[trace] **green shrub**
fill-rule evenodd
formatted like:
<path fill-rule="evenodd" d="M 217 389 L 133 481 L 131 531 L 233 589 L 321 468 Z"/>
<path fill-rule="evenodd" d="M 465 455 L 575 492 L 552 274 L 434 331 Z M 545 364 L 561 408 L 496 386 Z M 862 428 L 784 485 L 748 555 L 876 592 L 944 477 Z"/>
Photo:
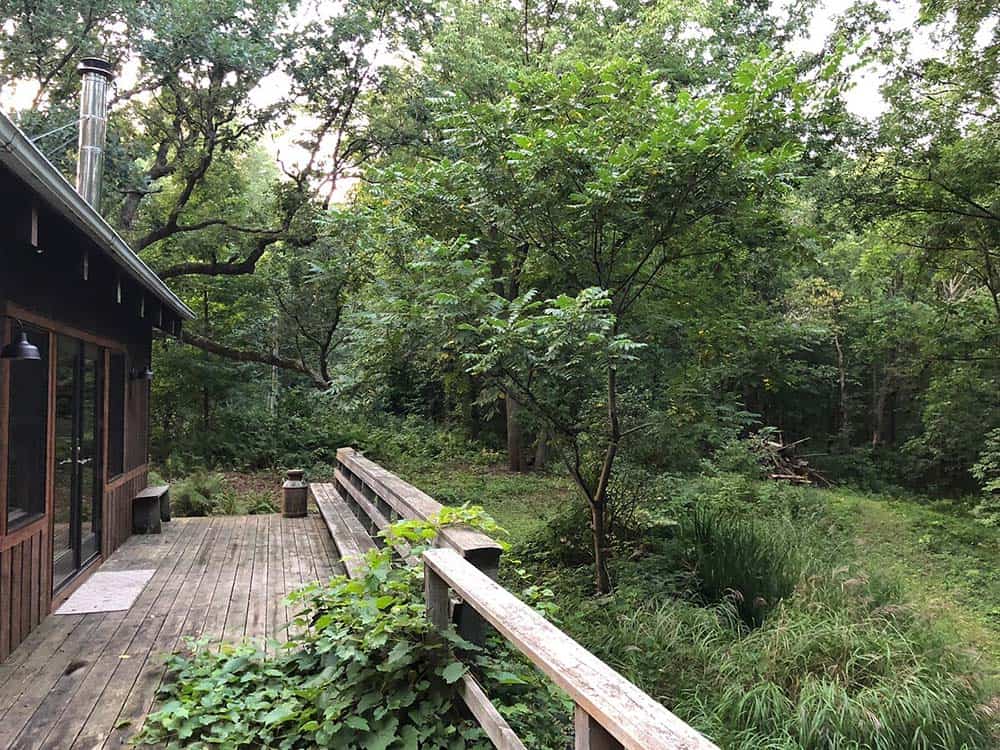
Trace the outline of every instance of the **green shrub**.
<path fill-rule="evenodd" d="M 258 515 L 269 514 L 277 512 L 279 508 L 272 495 L 264 492 L 252 492 L 246 494 L 242 499 L 242 507 L 245 512 L 250 515 Z"/>
<path fill-rule="evenodd" d="M 269 655 L 252 645 L 213 647 L 197 644 L 192 656 L 173 654 L 168 663 L 172 678 L 160 688 L 161 707 L 148 717 L 136 741 L 174 748 L 215 745 L 228 748 L 273 748 L 331 747 L 340 750 L 385 750 L 390 747 L 436 750 L 487 750 L 493 745 L 459 707 L 454 685 L 466 672 L 469 661 L 477 663 L 480 675 L 504 697 L 499 708 L 538 750 L 563 750 L 569 714 L 551 689 L 537 690 L 538 682 L 504 652 L 485 655 L 452 632 L 438 638 L 427 618 L 423 592 L 423 569 L 394 559 L 391 546 L 405 542 L 418 557 L 446 523 L 464 523 L 495 532 L 496 525 L 476 509 L 446 509 L 435 522 L 400 521 L 382 532 L 387 546 L 366 553 L 367 575 L 357 579 L 337 576 L 325 584 L 312 583 L 289 597 L 297 612 L 297 631 L 286 646 Z"/>
<path fill-rule="evenodd" d="M 702 470 L 709 474 L 722 473 L 732 473 L 757 478 L 763 478 L 764 474 L 762 462 L 762 442 L 773 433 L 763 431 L 748 438 L 732 439 L 720 446 L 709 459 L 702 459 Z"/>
<path fill-rule="evenodd" d="M 709 604 L 727 601 L 733 605 L 746 625 L 754 627 L 761 625 L 766 614 L 783 598 L 791 594 L 799 574 L 799 569 L 788 538 L 772 527 L 742 519 L 714 509 L 696 511 L 681 527 L 681 540 L 686 545 L 685 559 L 692 573 L 694 585 L 701 600 Z"/>
<path fill-rule="evenodd" d="M 606 524 L 608 541 L 618 552 L 623 552 L 642 542 L 654 520 L 650 510 L 661 503 L 660 489 L 655 476 L 647 470 L 623 461 L 616 467 L 608 488 Z M 520 546 L 524 553 L 535 559 L 545 559 L 563 566 L 578 566 L 593 560 L 590 508 L 575 489 L 573 494 L 547 524 L 524 540 Z"/>
<path fill-rule="evenodd" d="M 982 502 L 978 503 L 973 512 L 974 516 L 982 523 L 987 526 L 1000 527 L 1000 427 L 987 434 L 984 447 L 977 461 L 971 469 L 971 474 L 980 484 L 983 496 Z"/>
<path fill-rule="evenodd" d="M 250 488 L 233 487 L 221 473 L 198 471 L 173 484 L 171 489 L 173 510 L 179 516 L 238 515 L 268 514 L 276 512 L 278 508 L 273 493 L 265 490 Z"/>
<path fill-rule="evenodd" d="M 902 493 L 904 487 L 921 486 L 919 478 L 923 471 L 919 461 L 910 454 L 899 450 L 864 446 L 840 452 L 823 453 L 809 459 L 811 464 L 833 482 L 870 492 Z"/>
<path fill-rule="evenodd" d="M 226 494 L 225 478 L 220 474 L 204 471 L 199 471 L 174 484 L 171 490 L 171 500 L 173 512 L 180 516 L 206 516 L 217 512 L 220 504 Z"/>

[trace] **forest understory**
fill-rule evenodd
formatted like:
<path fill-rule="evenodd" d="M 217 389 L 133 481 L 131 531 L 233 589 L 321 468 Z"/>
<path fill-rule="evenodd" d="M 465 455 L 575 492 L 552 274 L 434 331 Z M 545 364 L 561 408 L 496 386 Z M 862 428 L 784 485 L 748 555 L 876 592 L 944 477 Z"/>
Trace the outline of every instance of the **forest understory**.
<path fill-rule="evenodd" d="M 358 449 L 483 525 L 482 506 L 510 535 L 507 584 L 723 747 L 825 750 L 992 749 L 1000 745 L 998 674 L 1000 606 L 1000 19 L 996 3 L 964 0 L 738 0 L 352 0 L 318 4 L 279 0 L 41 0 L 0 3 L 0 104 L 72 181 L 76 145 L 77 56 L 100 52 L 118 75 L 109 118 L 101 214 L 196 314 L 179 335 L 154 342 L 149 455 L 185 514 L 273 513 L 279 476 L 291 467 L 328 479 L 341 445 Z M 187 675 L 157 726 L 180 748 L 176 723 L 232 747 L 324 745 L 339 748 L 484 747 L 449 704 L 446 675 L 431 675 L 419 711 L 345 726 L 296 689 L 313 678 L 356 710 L 382 689 L 411 700 L 398 675 L 372 667 L 390 656 L 350 619 L 360 611 L 341 580 L 299 600 L 327 628 L 314 630 L 285 661 L 239 651 L 246 680 L 231 690 L 232 710 L 258 721 L 251 728 L 204 714 L 198 692 L 225 682 L 226 666 L 209 653 L 175 666 Z M 565 748 L 565 704 L 502 648 L 483 656 L 505 710 L 534 748 Z M 313 657 L 336 633 L 361 643 L 366 680 L 325 683 Z M 382 557 L 371 561 L 395 588 L 365 580 L 363 603 L 389 598 L 411 615 L 421 604 L 409 574 Z M 425 618 L 387 615 L 382 623 L 422 655 Z M 271 713 L 272 689 L 296 709 Z"/>

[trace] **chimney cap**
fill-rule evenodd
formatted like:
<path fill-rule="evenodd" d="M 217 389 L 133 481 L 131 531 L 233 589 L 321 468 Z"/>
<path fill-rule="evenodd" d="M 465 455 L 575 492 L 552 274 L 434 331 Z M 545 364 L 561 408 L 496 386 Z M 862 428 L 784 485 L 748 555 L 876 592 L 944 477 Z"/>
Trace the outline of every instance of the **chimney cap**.
<path fill-rule="evenodd" d="M 110 80 L 113 76 L 113 69 L 111 63 L 103 58 L 95 57 L 86 57 L 81 59 L 79 64 L 77 70 L 81 75 L 88 72 L 93 72 L 103 75 Z"/>

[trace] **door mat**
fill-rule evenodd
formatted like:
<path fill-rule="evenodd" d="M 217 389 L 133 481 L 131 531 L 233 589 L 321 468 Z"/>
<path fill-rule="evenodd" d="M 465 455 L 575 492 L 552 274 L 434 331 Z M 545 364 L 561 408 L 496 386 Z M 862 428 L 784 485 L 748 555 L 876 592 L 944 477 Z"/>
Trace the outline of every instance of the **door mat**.
<path fill-rule="evenodd" d="M 56 611 L 56 615 L 66 615 L 96 613 L 126 610 L 130 608 L 156 570 L 128 570 L 130 571 L 96 572 L 73 593 Z"/>

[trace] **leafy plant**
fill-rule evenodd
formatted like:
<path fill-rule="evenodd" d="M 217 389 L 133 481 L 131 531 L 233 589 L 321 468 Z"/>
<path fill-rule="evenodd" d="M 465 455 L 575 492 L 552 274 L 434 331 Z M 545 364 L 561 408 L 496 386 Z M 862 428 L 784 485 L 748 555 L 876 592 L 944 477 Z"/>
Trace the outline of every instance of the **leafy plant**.
<path fill-rule="evenodd" d="M 226 493 L 225 481 L 222 475 L 214 472 L 204 471 L 199 471 L 174 484 L 171 490 L 171 498 L 174 512 L 179 516 L 205 516 L 210 515 L 217 511 L 220 502 Z"/>
<path fill-rule="evenodd" d="M 971 470 L 972 475 L 980 482 L 984 497 L 981 503 L 977 505 L 973 512 L 984 524 L 992 526 L 1000 526 L 1000 427 L 988 433 L 984 447 L 977 462 L 973 466 Z"/>
<path fill-rule="evenodd" d="M 480 729 L 459 710 L 453 686 L 469 668 L 454 655 L 460 653 L 478 662 L 485 676 L 510 690 L 519 685 L 520 700 L 511 701 L 506 710 L 512 717 L 532 721 L 531 697 L 525 698 L 526 688 L 539 684 L 517 672 L 506 657 L 490 657 L 452 632 L 439 636 L 427 619 L 424 600 L 422 566 L 409 566 L 393 557 L 393 545 L 406 544 L 416 555 L 449 523 L 474 524 L 493 533 L 500 529 L 478 509 L 446 509 L 432 522 L 401 521 L 382 531 L 384 547 L 366 553 L 367 574 L 357 580 L 338 575 L 325 584 L 313 583 L 293 593 L 288 601 L 299 610 L 295 622 L 299 630 L 285 647 L 269 654 L 252 645 L 226 645 L 217 650 L 195 643 L 193 655 L 173 654 L 168 663 L 173 678 L 161 688 L 162 706 L 147 718 L 138 741 L 175 748 L 210 745 L 238 748 L 330 747 L 345 750 L 433 749 L 450 750 L 485 750 L 491 746 Z"/>
<path fill-rule="evenodd" d="M 762 625 L 767 613 L 794 590 L 799 571 L 789 540 L 776 529 L 748 521 L 717 510 L 698 510 L 682 527 L 682 540 L 688 544 L 686 555 L 699 596 L 707 603 L 730 602 L 746 625 L 752 628 Z"/>

